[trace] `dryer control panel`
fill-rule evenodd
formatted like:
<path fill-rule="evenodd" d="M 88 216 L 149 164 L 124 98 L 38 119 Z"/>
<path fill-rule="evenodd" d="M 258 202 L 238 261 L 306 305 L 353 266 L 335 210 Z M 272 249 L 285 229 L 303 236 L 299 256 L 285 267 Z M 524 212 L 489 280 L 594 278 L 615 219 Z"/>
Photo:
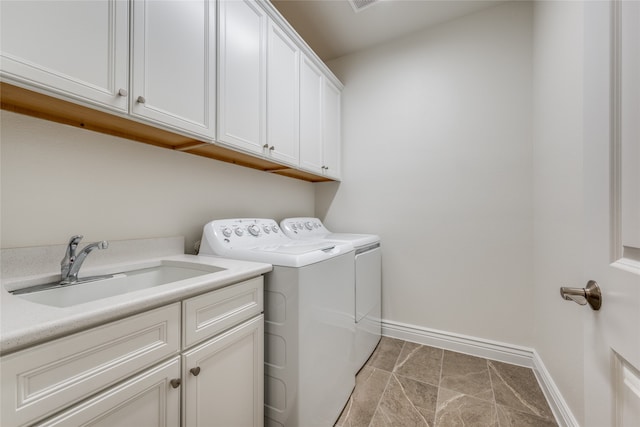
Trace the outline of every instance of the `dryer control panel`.
<path fill-rule="evenodd" d="M 304 217 L 300 217 L 298 218 L 289 218 L 285 219 L 281 222 L 281 226 L 285 234 L 293 238 L 321 237 L 330 233 L 318 218 Z"/>

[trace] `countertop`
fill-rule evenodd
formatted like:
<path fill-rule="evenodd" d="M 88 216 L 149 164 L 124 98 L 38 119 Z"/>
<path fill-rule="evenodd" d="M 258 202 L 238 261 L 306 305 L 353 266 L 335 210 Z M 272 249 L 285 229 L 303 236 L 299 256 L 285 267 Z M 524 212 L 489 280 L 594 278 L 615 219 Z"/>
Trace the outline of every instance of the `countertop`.
<path fill-rule="evenodd" d="M 162 260 L 193 262 L 223 268 L 225 270 L 150 288 L 118 295 L 68 307 L 60 308 L 31 302 L 9 293 L 6 288 L 11 286 L 4 283 L 0 292 L 0 354 L 4 355 L 27 347 L 138 313 L 239 282 L 272 271 L 271 264 L 250 262 L 205 256 L 185 255 L 172 255 L 138 261 L 129 265 L 123 264 L 95 269 L 86 273 L 103 274 L 129 270 L 133 266 L 139 269 L 156 265 Z"/>

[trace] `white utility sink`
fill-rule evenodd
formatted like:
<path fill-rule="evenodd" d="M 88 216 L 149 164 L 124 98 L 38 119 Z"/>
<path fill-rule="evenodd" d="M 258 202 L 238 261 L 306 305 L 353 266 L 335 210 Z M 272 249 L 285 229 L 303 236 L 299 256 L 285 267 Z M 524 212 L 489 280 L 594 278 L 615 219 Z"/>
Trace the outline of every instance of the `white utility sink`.
<path fill-rule="evenodd" d="M 169 261 L 162 261 L 160 265 L 116 273 L 108 277 L 93 281 L 85 281 L 81 278 L 79 283 L 69 285 L 48 287 L 47 289 L 24 293 L 16 293 L 15 295 L 23 299 L 40 304 L 58 307 L 68 307 L 105 298 L 193 278 L 218 272 L 225 271 L 225 269 L 213 266 L 193 263 Z"/>

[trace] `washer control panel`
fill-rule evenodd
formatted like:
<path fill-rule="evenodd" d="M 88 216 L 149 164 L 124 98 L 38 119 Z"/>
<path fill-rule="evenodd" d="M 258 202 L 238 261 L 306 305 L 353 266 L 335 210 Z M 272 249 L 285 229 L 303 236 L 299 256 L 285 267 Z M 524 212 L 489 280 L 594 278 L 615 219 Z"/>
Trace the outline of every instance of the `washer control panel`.
<path fill-rule="evenodd" d="M 241 248 L 248 249 L 262 246 L 286 244 L 293 241 L 283 233 L 278 225 L 273 219 L 251 218 L 244 218 L 242 219 L 231 219 L 215 220 L 205 225 L 201 245 L 200 252 L 204 254 L 216 254 L 223 253 L 230 249 L 237 249 Z"/>

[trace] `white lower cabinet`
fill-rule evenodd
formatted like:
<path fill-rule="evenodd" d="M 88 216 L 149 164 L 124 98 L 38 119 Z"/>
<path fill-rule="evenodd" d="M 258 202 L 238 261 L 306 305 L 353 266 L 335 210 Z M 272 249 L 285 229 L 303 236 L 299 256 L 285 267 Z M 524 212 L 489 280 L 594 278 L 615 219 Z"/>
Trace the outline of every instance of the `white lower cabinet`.
<path fill-rule="evenodd" d="M 184 380 L 183 399 L 183 420 L 185 426 L 228 427 L 257 427 L 263 425 L 263 316 L 261 315 L 218 336 L 183 354 L 183 376 Z"/>
<path fill-rule="evenodd" d="M 180 427 L 180 388 L 171 386 L 171 382 L 180 377 L 180 358 L 176 357 L 123 383 L 42 423 L 36 425 L 40 427 L 50 427 L 101 426 L 105 427 L 122 426 L 149 426 Z"/>
<path fill-rule="evenodd" d="M 263 280 L 261 276 L 174 303 L 3 356 L 0 360 L 0 423 L 1 427 L 44 426 L 94 426 L 171 427 L 175 426 L 238 427 L 262 426 L 263 420 Z"/>

